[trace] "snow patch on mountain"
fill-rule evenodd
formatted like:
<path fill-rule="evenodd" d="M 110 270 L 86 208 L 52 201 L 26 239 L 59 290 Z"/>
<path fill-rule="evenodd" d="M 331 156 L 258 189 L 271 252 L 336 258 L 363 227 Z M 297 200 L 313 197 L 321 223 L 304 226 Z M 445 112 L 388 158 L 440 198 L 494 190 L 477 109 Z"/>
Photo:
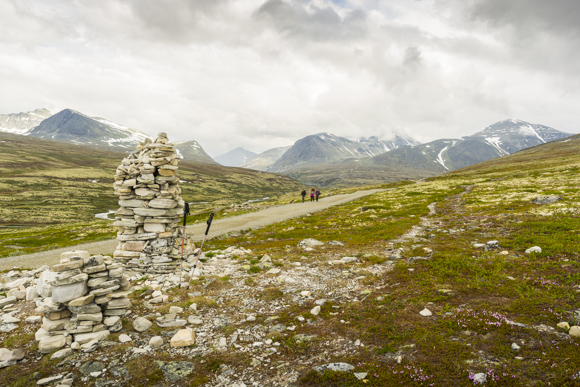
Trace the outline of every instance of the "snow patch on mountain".
<path fill-rule="evenodd" d="M 541 142 L 546 143 L 545 139 L 541 136 L 538 133 L 532 126 L 528 124 L 529 125 L 521 126 L 519 130 L 520 134 L 524 135 L 528 135 L 537 137 Z"/>
<path fill-rule="evenodd" d="M 508 155 L 509 153 L 502 148 L 501 145 L 501 137 L 497 136 L 499 137 L 486 137 L 485 140 L 488 143 L 498 150 L 498 153 L 499 151 L 501 155 Z"/>
<path fill-rule="evenodd" d="M 443 153 L 448 149 L 449 145 L 447 145 L 440 151 L 437 157 L 436 161 L 440 164 L 447 170 L 448 170 L 448 168 L 445 164 L 445 162 L 443 158 Z"/>

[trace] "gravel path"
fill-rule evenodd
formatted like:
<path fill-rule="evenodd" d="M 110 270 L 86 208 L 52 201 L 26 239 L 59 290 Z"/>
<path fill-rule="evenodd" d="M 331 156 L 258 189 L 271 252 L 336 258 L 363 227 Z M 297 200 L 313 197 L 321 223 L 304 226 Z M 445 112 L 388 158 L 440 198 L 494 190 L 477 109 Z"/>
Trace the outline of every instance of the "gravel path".
<path fill-rule="evenodd" d="M 336 195 L 322 198 L 317 202 L 294 203 L 272 207 L 256 212 L 249 213 L 238 216 L 214 220 L 208 235 L 208 240 L 229 232 L 260 228 L 268 225 L 322 210 L 330 207 L 348 202 L 384 190 L 375 189 L 360 191 L 350 194 Z M 74 250 L 85 250 L 93 254 L 112 254 L 118 243 L 116 239 L 94 242 L 31 254 L 4 258 L 0 258 L 0 271 L 10 269 L 14 267 L 37 268 L 43 265 L 52 265 L 58 263 L 62 252 Z M 207 226 L 205 222 L 187 226 L 187 232 L 191 237 L 193 241 L 201 241 Z"/>

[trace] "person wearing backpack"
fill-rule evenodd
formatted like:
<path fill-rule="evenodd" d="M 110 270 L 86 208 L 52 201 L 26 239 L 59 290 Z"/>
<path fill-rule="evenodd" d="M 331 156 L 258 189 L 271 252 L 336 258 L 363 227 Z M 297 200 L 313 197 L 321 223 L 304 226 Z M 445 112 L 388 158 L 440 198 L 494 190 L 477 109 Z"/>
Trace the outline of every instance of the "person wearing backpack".
<path fill-rule="evenodd" d="M 301 193 L 302 199 L 302 203 L 304 203 L 306 194 L 306 192 L 304 188 Z"/>
<path fill-rule="evenodd" d="M 318 199 L 320 195 L 321 195 L 320 190 L 317 189 L 315 192 L 316 202 L 318 202 Z"/>
<path fill-rule="evenodd" d="M 315 188 L 312 188 L 310 194 L 310 198 L 312 203 L 314 200 L 315 192 Z"/>

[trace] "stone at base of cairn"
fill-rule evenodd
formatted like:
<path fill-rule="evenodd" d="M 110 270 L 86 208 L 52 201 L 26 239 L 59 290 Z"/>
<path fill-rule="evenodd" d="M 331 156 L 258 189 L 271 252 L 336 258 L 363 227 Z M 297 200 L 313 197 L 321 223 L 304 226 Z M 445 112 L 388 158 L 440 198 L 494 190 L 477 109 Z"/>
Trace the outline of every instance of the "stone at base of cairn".
<path fill-rule="evenodd" d="M 66 347 L 73 349 L 83 349 L 83 344 L 90 342 L 97 342 L 122 329 L 121 318 L 112 318 L 108 316 L 124 316 L 132 305 L 128 297 L 130 284 L 124 274 L 125 266 L 107 256 L 97 255 L 91 256 L 86 250 L 62 253 L 60 263 L 52 266 L 51 271 L 45 271 L 37 283 L 37 293 L 43 298 L 39 305 L 43 312 L 42 327 L 36 332 L 35 337 L 39 342 L 39 351 L 44 354 Z"/>

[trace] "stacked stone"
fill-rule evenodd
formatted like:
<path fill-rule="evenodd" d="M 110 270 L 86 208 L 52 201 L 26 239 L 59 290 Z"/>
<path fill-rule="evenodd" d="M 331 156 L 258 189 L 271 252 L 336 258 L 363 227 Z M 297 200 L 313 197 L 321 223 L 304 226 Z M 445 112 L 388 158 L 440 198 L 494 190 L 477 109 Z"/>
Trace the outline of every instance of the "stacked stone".
<path fill-rule="evenodd" d="M 134 271 L 160 274 L 173 272 L 181 255 L 182 230 L 179 226 L 180 218 L 183 213 L 184 203 L 180 196 L 179 180 L 177 174 L 179 159 L 173 144 L 169 143 L 166 133 L 160 133 L 154 142 L 148 139 L 137 148 L 139 152 L 132 154 L 123 160 L 116 171 L 114 187 L 119 199 L 120 209 L 116 212 L 117 220 L 114 224 L 119 230 L 117 236 L 119 243 L 113 257 Z M 190 239 L 186 238 L 184 250 L 185 259 L 192 252 L 192 246 Z"/>
<path fill-rule="evenodd" d="M 51 270 L 42 274 L 37 284 L 37 291 L 42 296 L 49 296 L 39 303 L 44 313 L 42 328 L 36 334 L 36 338 L 39 342 L 39 350 L 43 353 L 48 353 L 56 349 L 69 345 L 74 349 L 88 350 L 111 333 L 122 329 L 121 317 L 132 304 L 127 297 L 130 284 L 124 276 L 124 266 L 107 256 L 98 255 L 92 256 L 86 251 L 63 252 L 60 264 L 52 266 Z"/>

